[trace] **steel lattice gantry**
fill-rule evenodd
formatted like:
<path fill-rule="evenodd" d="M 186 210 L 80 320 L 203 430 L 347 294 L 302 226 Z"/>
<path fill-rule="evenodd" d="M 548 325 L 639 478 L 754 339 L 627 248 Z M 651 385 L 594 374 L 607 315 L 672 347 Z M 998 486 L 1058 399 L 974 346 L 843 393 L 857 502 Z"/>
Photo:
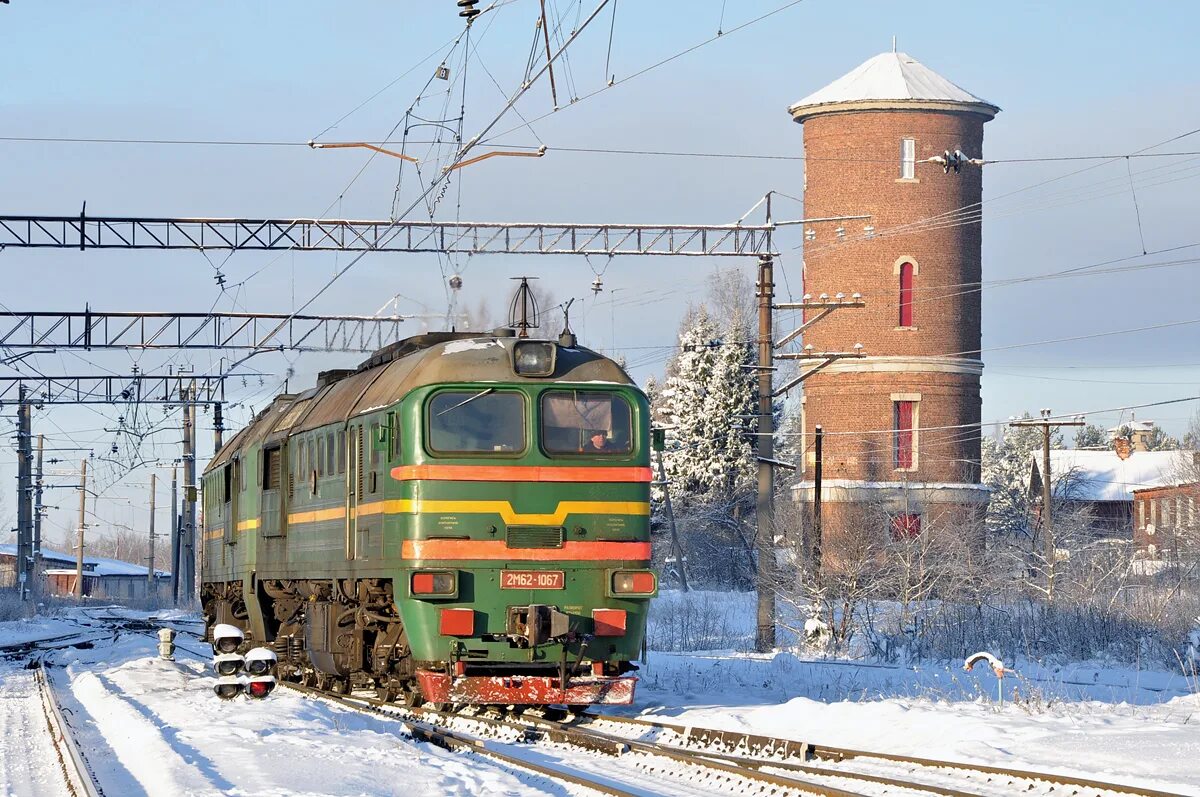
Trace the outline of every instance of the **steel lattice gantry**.
<path fill-rule="evenodd" d="M 22 403 L 21 386 L 25 388 L 24 402 L 30 404 L 110 404 L 128 402 L 180 405 L 190 403 L 204 404 L 224 401 L 224 376 L 177 373 L 166 375 L 139 374 L 103 376 L 0 376 L 0 405 Z M 195 395 L 190 399 L 182 398 L 194 383 Z"/>
<path fill-rule="evenodd" d="M 99 312 L 91 309 L 80 312 L 0 312 L 0 348 L 171 349 L 291 350 L 296 351 L 373 352 L 399 339 L 402 317 L 336 316 L 243 313 Z"/>
<path fill-rule="evenodd" d="M 106 249 L 251 250 L 442 252 L 474 254 L 541 254 L 731 256 L 743 257 L 773 254 L 771 238 L 774 225 L 658 225 L 436 222 L 420 221 L 304 219 L 163 218 L 0 215 L 0 247 Z"/>

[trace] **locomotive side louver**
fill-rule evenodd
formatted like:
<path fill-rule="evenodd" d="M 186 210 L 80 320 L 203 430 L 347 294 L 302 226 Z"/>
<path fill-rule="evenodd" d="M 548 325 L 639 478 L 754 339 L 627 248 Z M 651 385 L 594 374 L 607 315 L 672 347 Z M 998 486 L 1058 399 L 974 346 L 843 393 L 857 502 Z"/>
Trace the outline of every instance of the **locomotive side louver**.
<path fill-rule="evenodd" d="M 563 547 L 564 527 L 507 527 L 507 548 L 559 548 Z"/>

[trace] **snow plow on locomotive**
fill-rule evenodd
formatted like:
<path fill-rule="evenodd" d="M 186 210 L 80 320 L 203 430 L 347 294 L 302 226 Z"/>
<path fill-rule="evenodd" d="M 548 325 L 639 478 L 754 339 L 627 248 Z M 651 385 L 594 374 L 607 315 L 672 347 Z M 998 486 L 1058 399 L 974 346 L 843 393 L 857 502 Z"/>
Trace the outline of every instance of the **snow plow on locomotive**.
<path fill-rule="evenodd" d="M 311 391 L 280 396 L 216 454 L 205 472 L 201 601 L 207 625 L 233 624 L 245 631 L 245 648 L 266 644 L 276 653 L 279 675 L 337 691 L 371 687 L 387 699 L 454 704 L 614 704 L 631 702 L 649 600 L 658 590 L 650 562 L 649 522 L 650 454 L 647 399 L 615 362 L 577 344 L 569 334 L 556 341 L 519 338 L 501 333 L 431 333 L 391 344 L 354 370 L 323 372 Z"/>

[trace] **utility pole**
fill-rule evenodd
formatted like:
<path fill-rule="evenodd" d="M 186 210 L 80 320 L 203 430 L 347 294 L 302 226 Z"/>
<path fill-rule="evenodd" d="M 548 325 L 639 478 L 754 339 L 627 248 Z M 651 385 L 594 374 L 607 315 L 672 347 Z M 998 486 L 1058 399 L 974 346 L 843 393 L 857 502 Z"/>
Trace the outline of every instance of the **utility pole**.
<path fill-rule="evenodd" d="M 81 599 L 83 595 L 83 573 L 85 534 L 87 483 L 87 458 L 81 460 L 80 483 L 80 495 L 76 550 L 76 578 L 74 588 L 74 596 Z"/>
<path fill-rule="evenodd" d="M 150 476 L 149 525 L 149 543 L 147 597 L 153 598 L 157 597 L 155 566 L 155 520 L 156 498 L 156 478 L 157 474 L 152 472 Z"/>
<path fill-rule="evenodd" d="M 758 399 L 757 492 L 756 508 L 757 524 L 757 571 L 756 575 L 757 609 L 756 651 L 767 652 L 774 648 L 776 640 L 775 613 L 775 559 L 773 438 L 774 434 L 772 369 L 774 352 L 772 323 L 773 281 L 773 260 L 768 254 L 759 258 L 757 288 L 759 329 L 758 334 L 757 395 Z"/>
<path fill-rule="evenodd" d="M 44 479 L 43 462 L 44 436 L 39 434 L 37 440 L 36 471 L 34 493 L 33 526 L 33 548 L 32 582 L 35 595 L 41 592 L 43 572 L 42 549 L 42 539 L 43 499 Z"/>
<path fill-rule="evenodd" d="M 1010 427 L 1033 427 L 1040 428 L 1043 434 L 1042 481 L 1042 500 L 1041 515 L 1046 573 L 1046 596 L 1048 602 L 1053 602 L 1055 589 L 1057 554 L 1057 546 L 1052 524 L 1052 489 L 1050 448 L 1052 429 L 1064 426 L 1083 426 L 1084 422 L 1081 417 L 1070 421 L 1052 420 L 1050 408 L 1040 410 L 1041 419 L 1024 419 L 1011 422 Z"/>
<path fill-rule="evenodd" d="M 814 576 L 820 573 L 822 565 L 823 545 L 822 499 L 823 463 L 823 427 L 818 424 L 814 428 L 815 436 L 814 491 L 813 508 L 813 533 L 812 556 L 812 570 Z"/>
<path fill-rule="evenodd" d="M 180 529 L 178 503 L 177 466 L 172 464 L 171 473 L 171 516 L 170 533 L 171 557 L 170 561 L 172 600 L 172 605 L 177 605 L 179 597 L 179 551 L 180 547 L 179 533 Z"/>
<path fill-rule="evenodd" d="M 184 481 L 183 509 L 180 533 L 180 552 L 181 598 L 188 603 L 194 596 L 194 586 L 196 507 L 196 491 L 195 476 L 196 454 L 195 427 L 196 419 L 195 384 L 185 390 L 183 455 Z"/>
<path fill-rule="evenodd" d="M 32 462 L 31 404 L 27 401 L 27 393 L 23 384 L 18 394 L 17 467 L 17 587 L 21 601 L 28 600 L 31 580 L 30 574 L 33 561 Z"/>

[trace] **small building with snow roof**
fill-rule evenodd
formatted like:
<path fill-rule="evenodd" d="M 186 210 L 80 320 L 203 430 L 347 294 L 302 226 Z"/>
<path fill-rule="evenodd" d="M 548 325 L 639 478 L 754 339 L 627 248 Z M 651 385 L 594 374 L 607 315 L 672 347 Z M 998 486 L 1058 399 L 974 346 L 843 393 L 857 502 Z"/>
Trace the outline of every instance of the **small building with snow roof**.
<path fill-rule="evenodd" d="M 83 564 L 83 595 L 87 597 L 117 600 L 130 599 L 137 600 L 147 598 L 148 569 L 144 566 L 110 558 L 85 556 Z M 42 554 L 44 590 L 52 595 L 73 596 L 77 577 L 75 556 L 44 548 Z M 17 545 L 0 545 L 0 588 L 15 588 Z M 155 579 L 160 595 L 165 594 L 165 584 L 169 583 L 171 575 L 168 571 L 155 570 Z"/>
<path fill-rule="evenodd" d="M 1136 528 L 1134 513 L 1135 492 L 1164 487 L 1178 483 L 1181 470 L 1195 455 L 1190 451 L 1136 451 L 1123 458 L 1114 450 L 1092 450 L 1068 449 L 1050 451 L 1051 477 L 1055 498 L 1074 508 L 1085 508 L 1091 516 L 1090 528 L 1098 538 L 1134 541 Z M 1031 456 L 1030 471 L 1030 494 L 1040 499 L 1042 484 L 1042 453 L 1038 452 Z"/>

